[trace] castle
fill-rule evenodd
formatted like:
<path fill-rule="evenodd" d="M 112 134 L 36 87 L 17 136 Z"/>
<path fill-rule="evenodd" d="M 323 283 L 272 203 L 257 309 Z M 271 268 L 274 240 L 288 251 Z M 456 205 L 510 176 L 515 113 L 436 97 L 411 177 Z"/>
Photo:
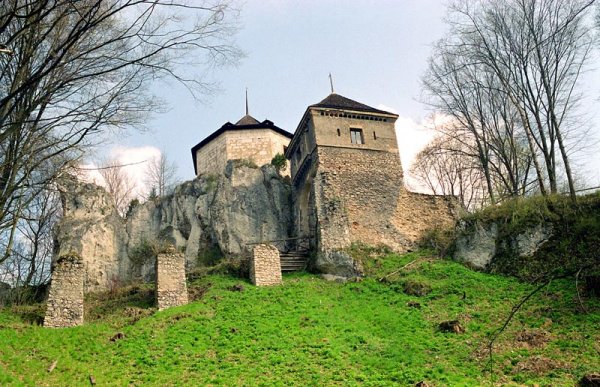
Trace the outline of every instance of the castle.
<path fill-rule="evenodd" d="M 57 327 L 77 325 L 83 323 L 83 296 L 85 292 L 108 290 L 116 284 L 139 280 L 155 282 L 158 308 L 163 308 L 188 302 L 185 286 L 186 270 L 213 264 L 214 250 L 223 256 L 245 260 L 250 252 L 250 279 L 258 285 L 281 283 L 281 271 L 303 269 L 307 263 L 313 271 L 344 277 L 362 275 L 361 257 L 352 257 L 349 251 L 353 244 L 384 245 L 396 251 L 408 251 L 431 228 L 453 222 L 455 206 L 453 198 L 413 193 L 403 188 L 403 174 L 394 124 L 398 116 L 333 93 L 320 102 L 307 107 L 293 135 L 266 120 L 261 123 L 247 114 L 235 124 L 227 123 L 191 149 L 197 178 L 176 186 L 173 194 L 147 201 L 131 208 L 125 220 L 119 215 L 109 194 L 101 187 L 66 177 L 59 186 L 64 214 L 55 231 L 53 270 L 45 325 Z M 270 163 L 274 155 L 284 153 L 289 163 L 290 176 L 282 176 Z M 161 251 L 163 242 L 169 245 L 168 251 Z"/>
<path fill-rule="evenodd" d="M 227 123 L 191 149 L 196 175 L 222 172 L 228 159 L 250 159 L 259 166 L 270 162 L 277 153 L 284 152 L 290 164 L 294 225 L 294 238 L 307 244 L 306 248 L 316 249 L 324 257 L 348 247 L 353 243 L 382 244 L 399 251 L 406 251 L 432 226 L 449 221 L 453 218 L 454 204 L 450 198 L 412 193 L 403 188 L 403 174 L 395 128 L 398 115 L 374 108 L 332 92 L 329 96 L 318 103 L 308 106 L 293 135 L 266 120 L 261 123 L 247 114 L 235 124 Z"/>

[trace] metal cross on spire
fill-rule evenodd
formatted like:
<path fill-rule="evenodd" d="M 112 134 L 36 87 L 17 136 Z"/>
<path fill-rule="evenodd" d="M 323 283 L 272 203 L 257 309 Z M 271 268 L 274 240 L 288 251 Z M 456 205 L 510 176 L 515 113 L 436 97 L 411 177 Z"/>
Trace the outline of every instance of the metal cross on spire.
<path fill-rule="evenodd" d="M 332 95 L 334 92 L 333 79 L 331 73 L 329 73 L 329 77 L 330 83 L 331 91 Z"/>

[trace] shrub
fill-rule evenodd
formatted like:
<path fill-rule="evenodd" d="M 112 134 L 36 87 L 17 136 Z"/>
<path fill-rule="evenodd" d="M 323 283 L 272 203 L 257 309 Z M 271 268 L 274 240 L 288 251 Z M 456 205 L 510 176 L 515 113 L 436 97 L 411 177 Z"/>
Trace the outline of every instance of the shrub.
<path fill-rule="evenodd" d="M 171 244 L 164 240 L 148 240 L 144 239 L 139 245 L 135 246 L 129 250 L 128 256 L 134 267 L 138 268 L 151 261 L 156 260 L 158 254 L 161 253 L 166 252 L 168 248 Z"/>
<path fill-rule="evenodd" d="M 286 157 L 282 154 L 278 153 L 272 158 L 271 163 L 276 169 L 279 173 L 280 173 L 286 170 L 287 166 L 287 161 Z"/>
<path fill-rule="evenodd" d="M 134 210 L 134 209 L 140 205 L 140 201 L 136 198 L 135 198 L 130 201 L 126 214 L 126 217 L 129 217 L 132 213 Z"/>
<path fill-rule="evenodd" d="M 419 246 L 426 249 L 435 251 L 436 254 L 440 257 L 446 257 L 452 255 L 452 252 L 456 238 L 456 232 L 454 228 L 446 228 L 436 227 L 426 231 L 419 242 Z"/>

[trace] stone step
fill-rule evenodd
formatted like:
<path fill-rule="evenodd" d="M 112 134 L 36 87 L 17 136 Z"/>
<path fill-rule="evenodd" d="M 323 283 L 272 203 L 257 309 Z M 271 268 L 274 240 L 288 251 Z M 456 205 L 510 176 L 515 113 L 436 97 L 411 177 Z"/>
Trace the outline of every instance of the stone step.
<path fill-rule="evenodd" d="M 304 251 L 290 251 L 286 252 L 280 252 L 280 259 L 282 272 L 289 272 L 300 271 L 305 270 L 308 262 L 309 256 L 308 252 Z"/>

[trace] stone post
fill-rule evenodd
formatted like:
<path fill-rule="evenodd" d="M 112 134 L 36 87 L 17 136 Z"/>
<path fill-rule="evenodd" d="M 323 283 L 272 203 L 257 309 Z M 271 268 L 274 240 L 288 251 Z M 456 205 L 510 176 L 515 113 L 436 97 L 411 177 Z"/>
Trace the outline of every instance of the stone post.
<path fill-rule="evenodd" d="M 156 296 L 158 309 L 161 310 L 176 306 L 184 305 L 188 303 L 188 298 L 185 271 L 185 259 L 184 255 L 176 250 L 172 245 L 165 252 L 158 254 L 156 264 Z"/>
<path fill-rule="evenodd" d="M 259 244 L 254 247 L 250 264 L 250 278 L 252 283 L 257 286 L 263 286 L 278 285 L 282 284 L 282 276 L 280 258 L 279 252 L 277 248 L 268 244 Z"/>
<path fill-rule="evenodd" d="M 83 324 L 84 305 L 84 283 L 85 271 L 82 258 L 76 252 L 58 257 L 52 275 L 47 304 L 47 308 L 44 320 L 44 327 L 65 327 L 77 326 Z"/>

